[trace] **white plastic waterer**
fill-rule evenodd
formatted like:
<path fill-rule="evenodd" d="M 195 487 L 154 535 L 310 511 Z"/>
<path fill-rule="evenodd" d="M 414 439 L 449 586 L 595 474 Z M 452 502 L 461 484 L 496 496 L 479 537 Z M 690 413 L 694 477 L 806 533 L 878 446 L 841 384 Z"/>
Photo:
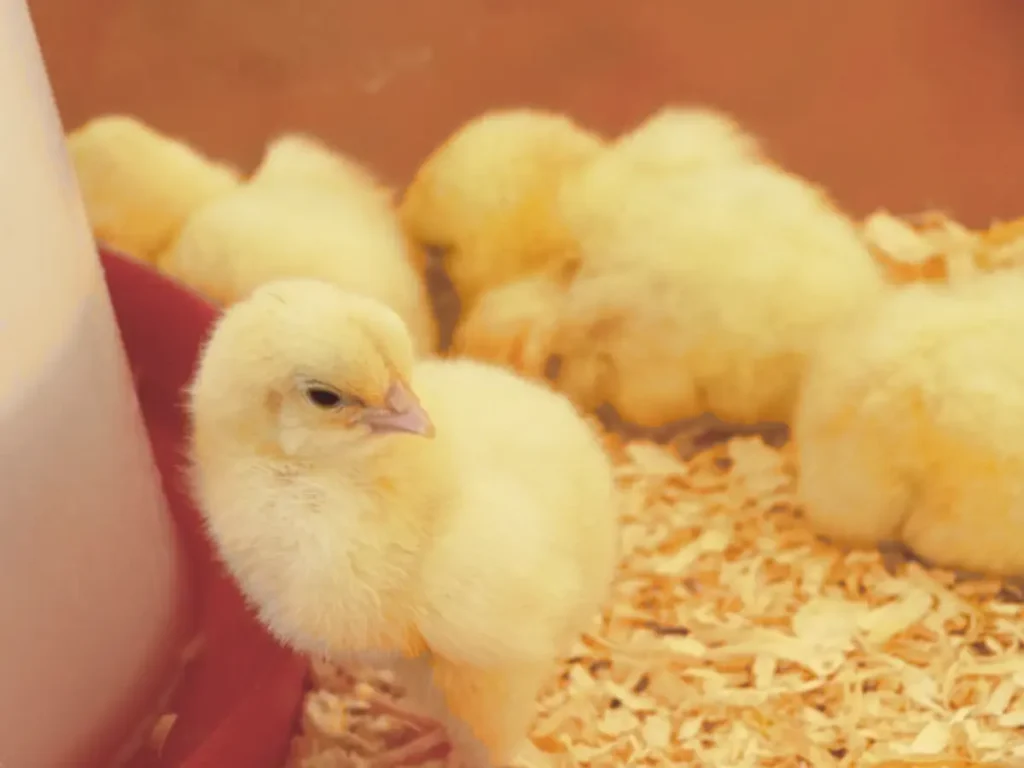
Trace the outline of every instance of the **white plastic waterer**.
<path fill-rule="evenodd" d="M 108 765 L 151 701 L 171 656 L 181 616 L 182 563 L 75 180 L 64 147 L 63 133 L 25 0 L 0 0 L 0 766 L 7 768 Z"/>

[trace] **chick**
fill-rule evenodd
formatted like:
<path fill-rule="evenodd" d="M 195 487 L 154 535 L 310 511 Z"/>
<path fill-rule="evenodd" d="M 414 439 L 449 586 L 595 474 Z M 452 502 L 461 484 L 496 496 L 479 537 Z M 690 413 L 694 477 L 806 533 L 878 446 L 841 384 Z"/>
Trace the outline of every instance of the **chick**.
<path fill-rule="evenodd" d="M 545 271 L 495 288 L 483 294 L 468 312 L 464 313 L 456 326 L 452 346 L 453 354 L 509 367 L 514 370 L 535 375 L 543 374 L 548 363 L 548 342 L 543 333 L 551 318 L 558 315 L 567 289 L 568 277 L 550 273 Z"/>
<path fill-rule="evenodd" d="M 562 184 L 558 209 L 582 257 L 558 316 L 542 332 L 550 354 L 562 360 L 555 384 L 588 411 L 607 402 L 625 421 L 644 427 L 654 427 L 710 412 L 720 419 L 740 425 L 789 421 L 808 354 L 822 332 L 881 296 L 887 284 L 854 226 L 816 187 L 775 167 L 716 149 L 721 159 L 681 162 L 682 152 L 668 152 L 662 166 L 653 161 L 658 147 L 665 144 L 663 128 L 639 126 Z M 654 143 L 644 150 L 644 135 Z"/>
<path fill-rule="evenodd" d="M 428 354 L 436 348 L 437 332 L 426 289 L 415 269 L 407 241 L 391 205 L 391 194 L 354 162 L 336 155 L 317 141 L 301 135 L 288 134 L 270 144 L 262 162 L 250 182 L 193 214 L 168 252 L 160 260 L 161 269 L 219 303 L 227 305 L 236 302 L 267 281 L 295 277 L 321 279 L 381 301 L 394 309 L 411 329 L 418 354 Z"/>
<path fill-rule="evenodd" d="M 462 764 L 480 766 L 509 761 L 526 736 L 539 690 L 559 659 L 594 618 L 606 596 L 617 557 L 617 505 L 610 463 L 595 435 L 562 396 L 498 368 L 467 360 L 416 360 L 400 317 L 380 303 L 316 281 L 292 280 L 265 285 L 224 313 L 206 346 L 190 393 L 195 490 L 212 538 L 224 562 L 271 632 L 297 650 L 342 661 L 373 655 L 396 662 L 416 708 L 446 723 Z M 379 765 L 396 765 L 400 758 L 390 754 Z"/>
<path fill-rule="evenodd" d="M 208 160 L 184 143 L 159 133 L 133 117 L 122 115 L 107 115 L 91 120 L 68 136 L 67 144 L 91 226 L 96 238 L 119 250 L 151 263 L 176 235 L 189 215 L 209 202 L 230 192 L 240 183 L 239 174 L 228 166 Z"/>
<path fill-rule="evenodd" d="M 551 206 L 563 177 L 594 156 L 603 147 L 603 140 L 565 117 L 551 112 L 527 109 L 511 109 L 488 112 L 464 125 L 424 162 L 403 197 L 399 213 L 412 240 L 442 253 L 443 264 L 465 312 L 483 292 L 574 255 Z"/>
<path fill-rule="evenodd" d="M 898 291 L 848 326 L 834 330 L 819 349 L 809 370 L 793 429 L 800 463 L 799 489 L 809 523 L 821 534 L 843 544 L 861 547 L 900 542 L 924 560 L 959 570 L 1000 575 L 1024 574 L 1024 412 L 1024 355 L 1019 351 L 1024 332 L 1024 274 L 983 275 L 961 285 L 912 285 Z"/>
<path fill-rule="evenodd" d="M 579 250 L 569 245 L 564 251 L 576 257 L 543 271 L 485 292 L 462 317 L 454 335 L 453 352 L 475 358 L 508 365 L 521 372 L 540 373 L 546 362 L 537 358 L 547 342 L 541 331 L 550 327 L 546 320 L 558 314 L 565 291 L 579 265 Z M 727 116 L 709 109 L 668 107 L 661 110 L 616 143 L 615 159 L 660 171 L 674 172 L 703 165 L 756 161 L 761 154 L 757 142 Z M 607 172 L 616 166 L 606 162 L 597 170 Z M 557 198 L 550 198 L 547 203 L 556 207 Z M 548 360 L 548 371 L 554 370 Z"/>

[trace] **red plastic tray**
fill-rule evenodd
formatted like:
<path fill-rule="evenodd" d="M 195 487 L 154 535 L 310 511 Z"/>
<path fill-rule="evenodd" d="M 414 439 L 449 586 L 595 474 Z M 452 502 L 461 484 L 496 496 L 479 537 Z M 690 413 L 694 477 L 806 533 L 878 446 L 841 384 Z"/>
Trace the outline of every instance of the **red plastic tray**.
<path fill-rule="evenodd" d="M 215 307 L 141 263 L 101 247 L 100 257 L 168 502 L 184 542 L 194 577 L 196 619 L 206 640 L 203 654 L 186 669 L 170 708 L 179 715 L 159 758 L 141 756 L 130 768 L 279 768 L 283 763 L 304 692 L 307 663 L 276 643 L 260 626 L 216 560 L 188 495 L 183 474 L 187 420 L 183 407 L 184 389 L 192 374 L 201 345 L 218 313 Z"/>

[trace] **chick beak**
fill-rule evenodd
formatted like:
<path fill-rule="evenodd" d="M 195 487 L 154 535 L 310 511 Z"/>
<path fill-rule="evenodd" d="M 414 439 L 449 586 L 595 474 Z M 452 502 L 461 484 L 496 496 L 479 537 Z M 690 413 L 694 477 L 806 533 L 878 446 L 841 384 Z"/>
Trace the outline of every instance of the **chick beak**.
<path fill-rule="evenodd" d="M 395 433 L 406 433 L 429 437 L 434 437 L 434 427 L 427 413 L 407 386 L 399 382 L 395 382 L 390 386 L 385 398 L 385 406 L 378 408 L 368 408 L 360 419 L 372 432 L 380 434 Z"/>

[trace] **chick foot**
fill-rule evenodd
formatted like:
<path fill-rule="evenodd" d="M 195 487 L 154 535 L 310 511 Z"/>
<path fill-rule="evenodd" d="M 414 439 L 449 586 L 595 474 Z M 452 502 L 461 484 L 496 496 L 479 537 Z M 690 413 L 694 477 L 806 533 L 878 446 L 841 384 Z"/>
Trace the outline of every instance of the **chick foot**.
<path fill-rule="evenodd" d="M 445 757 L 445 754 L 451 755 L 450 747 L 447 735 L 442 727 L 438 726 L 431 731 L 419 734 L 401 746 L 390 749 L 374 757 L 372 763 L 372 768 L 403 768 L 407 766 L 415 766 L 440 759 L 445 758 L 445 765 L 450 765 L 450 757 Z"/>
<path fill-rule="evenodd" d="M 630 439 L 649 440 L 656 443 L 671 445 L 682 458 L 686 459 L 736 437 L 758 436 L 769 446 L 779 448 L 786 444 L 790 437 L 789 426 L 783 423 L 769 422 L 754 424 L 737 424 L 725 422 L 710 414 L 706 413 L 698 417 L 671 422 L 657 427 L 642 427 L 623 420 L 611 405 L 605 403 L 595 410 L 594 414 L 606 430 Z"/>
<path fill-rule="evenodd" d="M 779 448 L 788 443 L 790 432 L 787 424 L 776 422 L 765 422 L 754 424 L 739 424 L 724 422 L 708 413 L 691 421 L 685 430 L 677 430 L 677 434 L 667 439 L 675 443 L 681 454 L 687 445 L 697 452 L 703 451 L 735 438 L 756 436 L 761 438 L 764 443 L 772 447 Z"/>
<path fill-rule="evenodd" d="M 444 768 L 494 768 L 481 744 L 453 744 L 449 731 L 442 723 L 431 730 L 421 733 L 399 747 L 393 748 L 375 757 L 371 768 L 402 768 L 441 760 Z"/>
<path fill-rule="evenodd" d="M 1000 588 L 996 597 L 1003 602 L 1020 604 L 1024 602 L 1024 576 L 1004 576 L 999 578 Z M 961 570 L 956 570 L 955 575 L 958 582 L 989 580 L 993 577 L 979 572 Z"/>
<path fill-rule="evenodd" d="M 372 759 L 371 768 L 396 768 L 419 765 L 439 759 L 448 751 L 448 740 L 442 723 L 436 718 L 430 717 L 374 689 L 364 689 L 357 694 L 359 712 L 378 718 L 387 717 L 412 731 L 411 737 L 398 741 L 396 746 L 389 745 L 382 752 L 378 752 Z"/>
<path fill-rule="evenodd" d="M 918 555 L 902 542 L 888 540 L 879 543 L 878 549 L 882 557 L 883 566 L 891 576 L 896 576 L 908 563 L 916 563 L 926 568 L 935 568 L 942 567 L 927 559 Z M 997 597 L 1005 602 L 1016 603 L 1024 603 L 1024 576 L 1005 576 L 1000 579 L 1001 587 Z M 956 569 L 953 573 L 957 582 L 983 581 L 992 579 L 991 575 L 975 571 Z"/>
<path fill-rule="evenodd" d="M 444 254 L 432 246 L 427 255 L 424 277 L 437 320 L 438 334 L 438 351 L 443 354 L 450 351 L 456 325 L 461 314 L 461 302 L 453 284 L 443 264 Z"/>
<path fill-rule="evenodd" d="M 418 731 L 429 732 L 443 729 L 442 723 L 436 718 L 421 714 L 413 709 L 405 707 L 380 694 L 373 692 L 363 696 L 362 701 L 369 712 L 378 715 L 388 716 L 394 719 L 402 721 L 408 724 Z"/>
<path fill-rule="evenodd" d="M 1024 576 L 1004 577 L 1002 589 L 1001 589 L 998 597 L 1006 602 L 1017 603 L 1024 603 Z"/>
<path fill-rule="evenodd" d="M 902 542 L 893 540 L 886 540 L 878 543 L 878 550 L 881 556 L 883 567 L 890 576 L 897 576 L 908 563 L 925 564 L 913 551 Z"/>
<path fill-rule="evenodd" d="M 470 743 L 454 743 L 446 761 L 445 768 L 496 768 L 491 761 L 487 752 L 480 743 L 474 741 Z"/>
<path fill-rule="evenodd" d="M 473 739 L 467 740 L 456 739 L 453 743 L 449 728 L 443 723 L 412 715 L 417 720 L 430 723 L 430 730 L 424 730 L 402 745 L 388 750 L 378 755 L 373 759 L 372 768 L 403 768 L 441 760 L 444 768 L 494 768 L 484 747 Z M 398 709 L 393 716 L 404 718 L 407 722 L 411 722 L 410 713 Z M 389 713 L 393 707 L 388 706 Z"/>

